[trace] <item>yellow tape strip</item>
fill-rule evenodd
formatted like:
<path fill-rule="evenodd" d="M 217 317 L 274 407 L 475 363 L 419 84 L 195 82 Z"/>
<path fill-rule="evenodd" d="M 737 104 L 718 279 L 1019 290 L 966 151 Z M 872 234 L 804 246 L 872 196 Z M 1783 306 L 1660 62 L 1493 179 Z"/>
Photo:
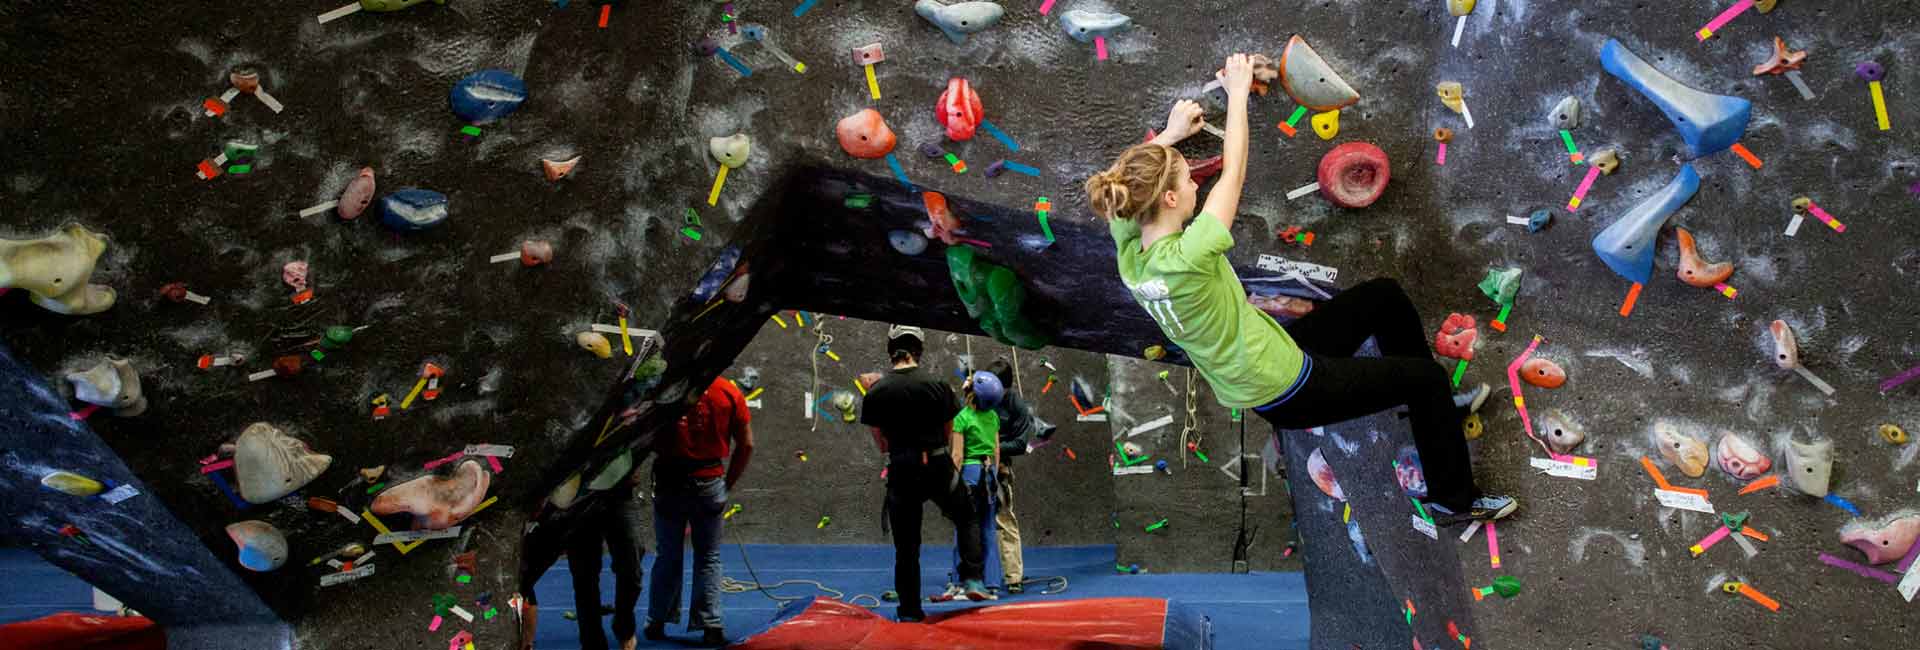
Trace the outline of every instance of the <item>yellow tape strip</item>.
<path fill-rule="evenodd" d="M 381 534 L 387 534 L 393 532 L 368 510 L 363 509 L 361 517 Z M 404 555 L 428 540 L 416 540 L 408 543 L 398 542 L 392 542 L 391 545 L 403 555 Z"/>
<path fill-rule="evenodd" d="M 1885 103 L 1882 82 L 1874 81 L 1869 83 L 1879 128 L 1884 131 L 1891 129 L 1889 118 Z"/>

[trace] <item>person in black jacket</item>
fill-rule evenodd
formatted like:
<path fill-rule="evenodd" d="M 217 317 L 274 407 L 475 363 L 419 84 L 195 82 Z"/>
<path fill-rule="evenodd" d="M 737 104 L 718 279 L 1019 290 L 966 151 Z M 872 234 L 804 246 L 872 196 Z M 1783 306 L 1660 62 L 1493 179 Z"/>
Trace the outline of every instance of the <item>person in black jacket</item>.
<path fill-rule="evenodd" d="M 1055 427 L 1041 419 L 1015 390 L 1008 390 L 996 410 L 1001 422 L 1000 434 L 1001 458 L 996 484 L 998 489 L 995 523 L 1004 582 L 1009 593 L 1023 593 L 1024 570 L 1019 525 L 1012 506 L 1013 488 L 1012 457 L 1026 454 L 1034 438 L 1045 440 L 1054 433 Z M 1016 386 L 1012 365 L 1003 359 L 997 359 L 987 368 L 1006 386 Z"/>

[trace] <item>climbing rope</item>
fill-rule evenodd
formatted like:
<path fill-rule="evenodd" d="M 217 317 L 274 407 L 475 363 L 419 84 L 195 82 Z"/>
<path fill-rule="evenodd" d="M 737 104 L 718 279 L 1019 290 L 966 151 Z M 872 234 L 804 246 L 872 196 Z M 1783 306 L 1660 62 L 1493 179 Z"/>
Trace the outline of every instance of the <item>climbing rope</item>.
<path fill-rule="evenodd" d="M 1181 435 L 1181 448 L 1180 452 L 1183 470 L 1188 466 L 1188 459 L 1193 449 L 1197 449 L 1202 437 L 1197 433 L 1197 389 L 1195 384 L 1194 369 L 1189 367 L 1185 372 L 1185 377 L 1187 390 L 1185 399 L 1186 417 Z"/>
<path fill-rule="evenodd" d="M 1024 398 L 1025 396 L 1021 381 L 1021 377 L 1018 353 L 1018 347 L 1012 347 L 1012 364 L 1016 382 L 1016 393 L 1020 395 Z"/>
<path fill-rule="evenodd" d="M 824 332 L 825 320 L 816 316 L 813 330 L 816 337 L 816 344 L 809 351 L 809 355 L 812 377 L 808 395 L 814 395 L 819 393 L 820 385 L 818 366 L 818 360 L 823 354 L 822 350 L 833 341 L 833 337 Z M 815 412 L 810 424 L 810 431 L 817 431 L 819 421 L 824 414 Z M 820 409 L 814 409 L 809 405 L 810 410 L 817 411 Z"/>

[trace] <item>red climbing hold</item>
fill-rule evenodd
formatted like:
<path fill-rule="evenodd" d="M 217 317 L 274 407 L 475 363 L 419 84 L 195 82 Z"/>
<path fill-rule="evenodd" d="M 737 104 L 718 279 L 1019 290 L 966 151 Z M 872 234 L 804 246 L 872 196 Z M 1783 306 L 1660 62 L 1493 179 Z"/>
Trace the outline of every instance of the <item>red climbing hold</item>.
<path fill-rule="evenodd" d="M 1435 338 L 1436 352 L 1443 357 L 1471 361 L 1473 357 L 1473 350 L 1477 337 L 1476 321 L 1472 316 L 1453 312 L 1447 318 Z"/>
<path fill-rule="evenodd" d="M 956 244 L 959 240 L 955 232 L 960 229 L 960 223 L 950 210 L 944 196 L 938 192 L 928 191 L 923 193 L 923 202 L 930 221 L 932 225 L 932 236 L 950 245 Z"/>
<path fill-rule="evenodd" d="M 946 131 L 949 139 L 962 142 L 972 139 L 984 117 L 984 111 L 981 99 L 966 79 L 957 78 L 950 79 L 948 87 L 940 96 L 937 118 Z"/>
<path fill-rule="evenodd" d="M 864 159 L 875 159 L 884 157 L 894 149 L 896 142 L 896 136 L 876 110 L 869 108 L 841 120 L 836 127 L 836 135 L 843 149 L 851 156 Z"/>
<path fill-rule="evenodd" d="M 1347 208 L 1362 208 L 1370 205 L 1381 197 L 1390 179 L 1389 161 L 1386 153 L 1372 143 L 1350 142 L 1334 148 L 1322 157 L 1317 174 L 1321 193 L 1334 204 Z"/>

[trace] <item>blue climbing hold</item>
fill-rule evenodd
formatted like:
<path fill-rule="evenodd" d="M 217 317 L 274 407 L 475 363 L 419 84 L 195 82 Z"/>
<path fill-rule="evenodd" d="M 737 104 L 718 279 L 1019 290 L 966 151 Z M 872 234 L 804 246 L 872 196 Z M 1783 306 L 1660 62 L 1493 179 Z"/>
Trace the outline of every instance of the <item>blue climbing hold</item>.
<path fill-rule="evenodd" d="M 1670 119 L 1690 149 L 1687 159 L 1696 159 L 1727 150 L 1744 136 L 1751 116 L 1752 102 L 1741 98 L 1706 93 L 1684 85 L 1649 64 L 1615 40 L 1609 40 L 1603 47 L 1600 58 L 1604 69 L 1653 101 Z"/>
<path fill-rule="evenodd" d="M 1551 211 L 1546 209 L 1540 209 L 1532 213 L 1528 218 L 1527 229 L 1529 233 L 1538 233 L 1545 229 L 1550 223 L 1552 219 Z"/>
<path fill-rule="evenodd" d="M 1648 284 L 1651 278 L 1656 236 L 1669 218 L 1697 192 L 1701 179 L 1691 165 L 1684 165 L 1672 182 L 1634 207 L 1595 237 L 1592 244 L 1602 261 L 1613 271 L 1635 283 Z"/>
<path fill-rule="evenodd" d="M 385 196 L 381 201 L 382 224 L 397 231 L 410 232 L 426 230 L 438 226 L 450 216 L 448 197 L 442 193 L 418 188 L 405 188 Z"/>
<path fill-rule="evenodd" d="M 488 69 L 469 75 L 455 84 L 450 94 L 451 108 L 460 118 L 473 124 L 486 124 L 503 118 L 517 110 L 527 97 L 526 83 L 518 77 L 504 70 Z"/>

